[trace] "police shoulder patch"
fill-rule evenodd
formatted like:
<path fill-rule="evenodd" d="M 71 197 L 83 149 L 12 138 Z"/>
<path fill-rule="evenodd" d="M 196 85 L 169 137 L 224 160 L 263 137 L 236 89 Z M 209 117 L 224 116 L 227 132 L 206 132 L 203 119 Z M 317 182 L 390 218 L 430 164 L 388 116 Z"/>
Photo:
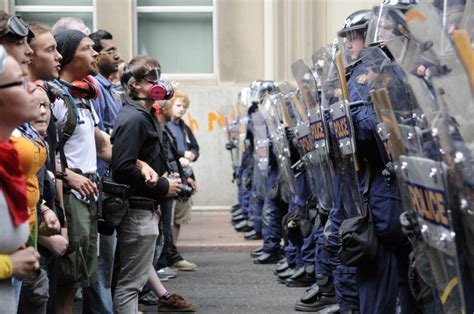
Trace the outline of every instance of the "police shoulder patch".
<path fill-rule="evenodd" d="M 367 76 L 366 74 L 362 74 L 358 76 L 357 79 L 357 83 L 360 84 L 366 84 L 367 82 Z"/>

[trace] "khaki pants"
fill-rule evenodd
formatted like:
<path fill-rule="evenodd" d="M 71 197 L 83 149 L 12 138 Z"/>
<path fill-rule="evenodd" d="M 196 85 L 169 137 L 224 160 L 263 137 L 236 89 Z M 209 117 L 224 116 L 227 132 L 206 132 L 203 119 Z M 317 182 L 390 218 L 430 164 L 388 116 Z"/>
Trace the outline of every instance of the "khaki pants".
<path fill-rule="evenodd" d="M 153 257 L 156 241 L 158 234 L 158 216 L 154 213 L 148 210 L 144 210 L 130 209 L 117 229 L 118 239 L 117 246 L 119 250 L 120 262 L 120 271 L 114 297 L 114 312 L 126 314 L 137 312 L 138 304 L 138 294 L 146 283 L 148 279 L 148 273 Z"/>

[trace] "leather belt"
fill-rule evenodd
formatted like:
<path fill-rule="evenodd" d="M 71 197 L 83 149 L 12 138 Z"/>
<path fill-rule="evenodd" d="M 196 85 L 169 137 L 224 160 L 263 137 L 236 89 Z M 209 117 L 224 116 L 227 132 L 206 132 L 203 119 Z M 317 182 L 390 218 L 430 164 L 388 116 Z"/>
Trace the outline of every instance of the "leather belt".
<path fill-rule="evenodd" d="M 139 198 L 131 197 L 133 198 L 129 198 L 129 203 L 130 209 L 147 210 L 149 210 L 155 212 L 158 208 L 158 204 L 154 200 L 143 198 Z"/>

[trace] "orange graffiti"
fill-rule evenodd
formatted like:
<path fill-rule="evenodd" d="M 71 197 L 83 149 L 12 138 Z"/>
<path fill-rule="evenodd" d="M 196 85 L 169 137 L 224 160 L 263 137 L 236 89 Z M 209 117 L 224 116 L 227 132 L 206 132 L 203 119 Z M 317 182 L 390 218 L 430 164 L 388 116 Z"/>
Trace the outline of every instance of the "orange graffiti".
<path fill-rule="evenodd" d="M 187 111 L 188 123 L 188 124 L 194 134 L 199 128 L 199 124 L 196 120 L 192 118 L 190 113 L 188 112 Z"/>
<path fill-rule="evenodd" d="M 225 118 L 223 114 L 219 112 L 218 113 L 212 112 L 211 111 L 208 115 L 208 131 L 213 131 L 214 129 L 214 123 L 216 122 L 220 128 L 225 128 L 226 123 Z"/>
<path fill-rule="evenodd" d="M 217 121 L 219 125 L 221 128 L 225 128 L 226 126 L 226 119 L 224 115 L 220 112 L 218 112 L 218 119 Z"/>

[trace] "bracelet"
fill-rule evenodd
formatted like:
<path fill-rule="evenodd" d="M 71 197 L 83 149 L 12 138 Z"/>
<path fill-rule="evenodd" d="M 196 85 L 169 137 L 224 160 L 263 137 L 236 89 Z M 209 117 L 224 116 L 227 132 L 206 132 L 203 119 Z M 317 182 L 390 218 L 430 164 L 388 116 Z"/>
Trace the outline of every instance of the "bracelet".
<path fill-rule="evenodd" d="M 64 178 L 68 175 L 64 172 L 55 172 L 55 178 L 59 180 L 64 180 Z"/>

